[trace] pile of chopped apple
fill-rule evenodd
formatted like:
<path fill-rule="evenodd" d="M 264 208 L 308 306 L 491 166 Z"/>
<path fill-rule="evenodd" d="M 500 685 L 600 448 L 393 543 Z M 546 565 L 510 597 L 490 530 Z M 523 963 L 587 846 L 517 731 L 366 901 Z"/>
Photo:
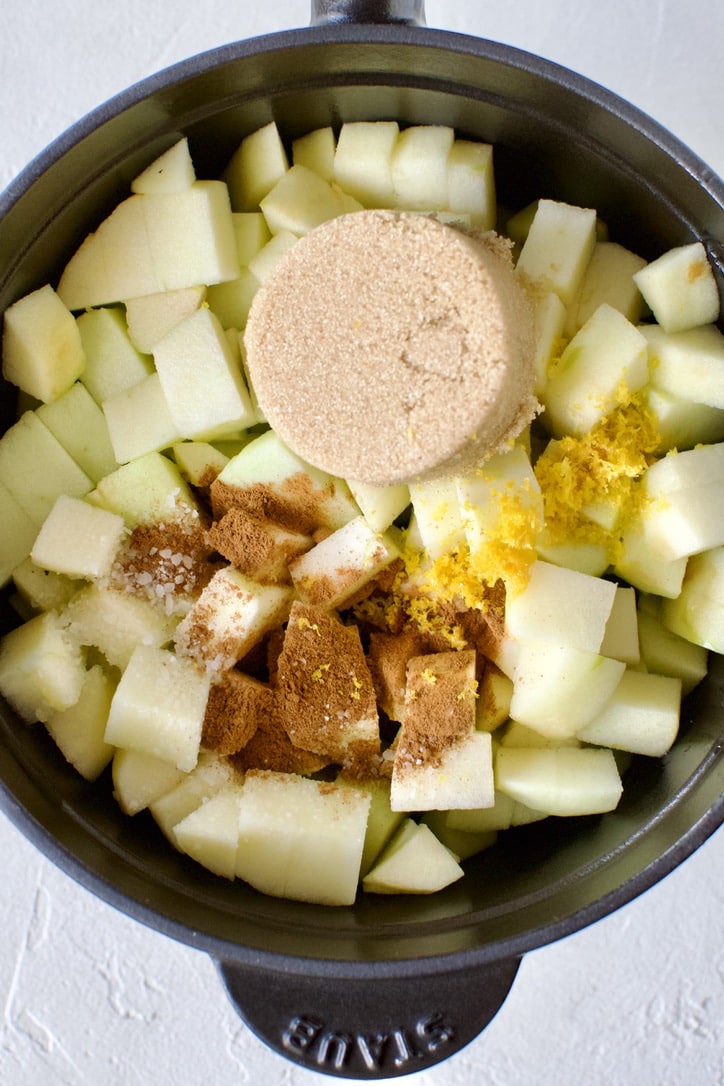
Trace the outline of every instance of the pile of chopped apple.
<path fill-rule="evenodd" d="M 703 245 L 695 241 L 647 263 L 611 239 L 595 211 L 544 199 L 505 218 L 496 201 L 492 147 L 457 137 L 451 128 L 379 121 L 315 130 L 286 148 L 274 123 L 244 138 L 220 181 L 197 180 L 187 141 L 178 142 L 133 181 L 130 196 L 79 246 L 55 287 L 47 284 L 13 304 L 4 315 L 3 376 L 20 388 L 18 419 L 0 439 L 0 584 L 9 585 L 21 621 L 0 646 L 0 691 L 23 721 L 43 723 L 67 760 L 89 781 L 107 776 L 125 814 L 148 810 L 172 845 L 220 876 L 244 879 L 261 892 L 324 904 L 351 904 L 359 892 L 430 894 L 463 876 L 462 861 L 490 846 L 502 830 L 550 816 L 598 815 L 616 808 L 629 756 L 661 757 L 677 738 L 681 699 L 706 675 L 708 651 L 724 647 L 724 338 L 718 329 L 719 296 Z M 536 392 L 545 410 L 523 439 L 464 478 L 376 488 L 329 476 L 300 460 L 266 424 L 245 372 L 243 331 L 255 291 L 289 247 L 323 221 L 364 207 L 402 207 L 485 231 L 501 223 L 517 247 L 517 269 L 536 306 Z"/>

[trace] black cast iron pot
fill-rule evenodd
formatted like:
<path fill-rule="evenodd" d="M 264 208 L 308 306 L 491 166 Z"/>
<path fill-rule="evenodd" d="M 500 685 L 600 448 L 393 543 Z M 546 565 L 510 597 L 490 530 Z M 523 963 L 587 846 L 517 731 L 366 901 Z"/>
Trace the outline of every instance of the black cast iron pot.
<path fill-rule="evenodd" d="M 353 908 L 326 908 L 263 897 L 243 885 L 219 880 L 168 847 L 149 816 L 124 817 L 103 784 L 88 785 L 65 765 L 42 728 L 21 726 L 6 706 L 0 706 L 0 797 L 4 811 L 41 850 L 93 893 L 154 929 L 212 954 L 239 1013 L 268 1044 L 301 1065 L 337 1076 L 372 1078 L 406 1074 L 448 1058 L 482 1030 L 504 1001 L 523 954 L 595 922 L 660 880 L 715 831 L 724 818 L 724 659 L 715 659 L 709 676 L 684 705 L 680 739 L 664 760 L 634 759 L 619 808 L 602 817 L 549 821 L 505 832 L 499 844 L 467 863 L 467 877 L 433 898 L 362 897 Z M 288 139 L 321 125 L 352 119 L 396 118 L 403 123 L 441 123 L 496 145 L 497 183 L 505 204 L 518 207 L 542 195 L 597 208 L 616 239 L 649 258 L 670 247 L 700 238 L 706 244 L 722 288 L 724 265 L 724 185 L 702 162 L 647 117 L 596 85 L 531 55 L 479 39 L 425 29 L 421 0 L 381 3 L 314 0 L 311 28 L 240 42 L 191 59 L 140 83 L 84 119 L 34 161 L 0 199 L 0 308 L 55 277 L 79 242 L 127 193 L 130 180 L 156 155 L 186 133 L 200 176 L 217 176 L 242 136 L 274 118 Z M 3 428 L 11 422 L 16 398 L 5 388 L 1 402 Z M 8 603 L 2 602 L 4 629 L 15 621 Z"/>

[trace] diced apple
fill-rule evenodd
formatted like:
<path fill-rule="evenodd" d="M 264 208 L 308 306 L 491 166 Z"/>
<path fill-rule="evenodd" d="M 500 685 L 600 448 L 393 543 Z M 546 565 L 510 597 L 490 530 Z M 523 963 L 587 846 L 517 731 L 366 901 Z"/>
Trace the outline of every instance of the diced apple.
<path fill-rule="evenodd" d="M 581 742 L 575 735 L 561 736 L 545 736 L 538 731 L 514 720 L 509 720 L 501 734 L 495 738 L 499 746 L 519 748 L 526 748 L 533 747 L 539 749 L 550 749 L 563 746 L 572 747 L 581 747 Z"/>
<path fill-rule="evenodd" d="M 86 357 L 86 365 L 81 378 L 83 383 L 98 404 L 111 397 L 131 387 L 149 375 L 153 369 L 152 360 L 143 354 L 131 341 L 122 311 L 118 309 L 98 308 L 78 315 L 77 322 Z"/>
<path fill-rule="evenodd" d="M 682 685 L 681 679 L 631 670 L 627 670 L 602 712 L 577 733 L 580 740 L 603 747 L 614 748 L 653 757 L 662 757 L 672 746 L 679 728 Z"/>
<path fill-rule="evenodd" d="M 419 125 L 409 127 L 401 131 L 392 151 L 390 167 L 396 205 L 409 210 L 431 211 L 448 209 L 448 160 L 455 138 L 454 130 L 450 127 L 441 125 Z"/>
<path fill-rule="evenodd" d="M 208 533 L 208 542 L 242 574 L 262 584 L 289 584 L 291 579 L 290 564 L 315 545 L 311 536 L 289 530 L 263 517 L 255 517 L 243 509 L 233 507 L 214 523 Z"/>
<path fill-rule="evenodd" d="M 447 158 L 447 205 L 452 212 L 468 215 L 474 225 L 484 230 L 494 229 L 496 221 L 496 192 L 492 145 L 458 138 L 453 143 Z"/>
<path fill-rule="evenodd" d="M 135 178 L 131 184 L 131 192 L 148 194 L 173 193 L 189 189 L 196 180 L 196 176 L 188 145 L 188 139 L 182 138 L 159 156 Z"/>
<path fill-rule="evenodd" d="M 423 546 L 429 556 L 434 559 L 458 547 L 466 538 L 465 525 L 454 478 L 442 478 L 428 481 L 409 483 L 409 491 L 418 530 Z"/>
<path fill-rule="evenodd" d="M 183 772 L 166 760 L 137 751 L 116 748 L 113 756 L 112 775 L 114 796 L 126 815 L 132 816 L 160 799 L 178 785 L 186 776 Z"/>
<path fill-rule="evenodd" d="M 268 430 L 247 444 L 224 468 L 213 485 L 212 492 L 216 513 L 234 504 L 258 514 L 260 499 L 266 516 L 298 531 L 307 532 L 322 528 L 335 530 L 359 515 L 360 511 L 345 482 L 309 465 L 294 454 L 279 438 L 273 430 Z"/>
<path fill-rule="evenodd" d="M 544 421 L 555 437 L 585 434 L 621 402 L 622 394 L 629 395 L 644 387 L 648 380 L 648 356 L 646 340 L 638 329 L 614 308 L 604 302 L 573 337 L 558 360 L 549 367 L 547 382 L 542 392 L 542 398 L 545 408 Z"/>
<path fill-rule="evenodd" d="M 270 122 L 244 138 L 226 168 L 224 178 L 228 186 L 234 212 L 257 211 L 261 201 L 289 168 L 287 155 L 275 122 Z"/>
<path fill-rule="evenodd" d="M 117 467 L 105 417 L 102 410 L 90 394 L 84 384 L 78 381 L 69 390 L 53 402 L 43 404 L 36 409 L 36 415 L 57 439 L 70 455 L 94 483 Z"/>
<path fill-rule="evenodd" d="M 719 315 L 720 304 L 717 284 L 703 244 L 699 241 L 671 249 L 636 273 L 634 277 L 636 283 L 659 325 L 667 332 L 680 332 L 690 328 L 715 322 Z"/>
<path fill-rule="evenodd" d="M 724 544 L 724 443 L 712 445 L 701 445 L 686 451 L 669 455 L 651 464 L 642 480 L 647 503 L 642 513 L 648 538 L 666 560 L 674 560 L 707 550 Z"/>
<path fill-rule="evenodd" d="M 198 309 L 206 299 L 207 287 L 200 285 L 157 293 L 125 300 L 125 306 L 128 335 L 132 344 L 138 352 L 150 354 L 158 341 L 182 320 Z M 105 399 L 107 395 L 101 394 L 99 399 Z"/>
<path fill-rule="evenodd" d="M 352 905 L 356 896 L 370 802 L 369 793 L 288 774 L 251 770 L 246 776 L 241 795 L 239 818 L 239 844 L 235 873 L 260 891 L 275 896 L 328 905 Z"/>
<path fill-rule="evenodd" d="M 633 588 L 617 584 L 610 614 L 606 623 L 604 637 L 599 650 L 602 655 L 614 658 L 631 665 L 639 663 L 640 657 L 639 637 L 636 593 Z"/>
<path fill-rule="evenodd" d="M 3 320 L 2 353 L 2 373 L 5 378 L 38 400 L 49 402 L 66 392 L 82 373 L 85 365 L 83 345 L 73 316 L 50 285 L 46 285 L 20 299 L 6 309 Z"/>
<path fill-rule="evenodd" d="M 177 847 L 213 873 L 228 879 L 235 878 L 239 835 L 239 823 L 243 784 L 235 781 L 223 787 L 175 825 L 173 832 Z"/>
<path fill-rule="evenodd" d="M 686 572 L 680 594 L 676 598 L 664 600 L 661 605 L 661 617 L 666 627 L 674 633 L 696 644 L 719 653 L 724 653 L 724 567 L 724 547 L 718 547 L 691 557 L 686 564 Z"/>
<path fill-rule="evenodd" d="M 183 320 L 154 346 L 154 359 L 171 416 L 180 437 L 195 438 L 218 436 L 247 427 L 256 421 L 254 412 L 244 380 L 218 319 L 206 308 L 201 308 Z"/>
<path fill-rule="evenodd" d="M 325 180 L 332 183 L 336 180 L 334 167 L 336 148 L 336 138 L 332 126 L 328 126 L 315 129 L 295 139 L 292 144 L 292 160 L 294 165 L 302 165 L 312 170 Z"/>
<path fill-rule="evenodd" d="M 599 653 L 616 593 L 616 585 L 611 582 L 538 560 L 530 567 L 527 585 L 522 591 L 507 594 L 505 610 L 506 624 L 511 636 L 522 642 L 538 642 L 570 647 L 592 653 Z"/>
<path fill-rule="evenodd" d="M 579 288 L 594 248 L 596 237 L 596 211 L 542 198 L 538 202 L 517 263 L 517 270 L 530 281 L 546 290 L 556 292 L 566 306 L 570 305 Z"/>
<path fill-rule="evenodd" d="M 625 669 L 625 663 L 592 652 L 561 645 L 524 643 L 520 646 L 513 677 L 514 687 L 510 710 L 511 718 L 551 737 L 563 737 L 574 735 L 600 711 L 612 695 Z"/>
<path fill-rule="evenodd" d="M 390 806 L 397 811 L 416 811 L 485 806 L 493 803 L 492 748 L 490 733 L 475 731 L 475 706 L 476 700 L 475 655 L 473 651 L 453 652 L 417 656 L 408 662 L 404 718 L 393 765 Z"/>
<path fill-rule="evenodd" d="M 473 555 L 493 539 L 501 538 L 501 529 L 511 505 L 521 512 L 527 521 L 543 523 L 543 505 L 540 487 L 533 471 L 528 454 L 522 445 L 515 445 L 511 450 L 492 456 L 474 472 L 459 478 L 455 482 L 460 512 L 469 549 Z"/>
<path fill-rule="evenodd" d="M 660 438 L 657 452 L 663 454 L 675 448 L 681 451 L 688 450 L 700 443 L 710 444 L 724 442 L 724 409 L 713 407 L 670 395 L 649 385 L 645 391 L 647 409 L 652 413 Z"/>
<path fill-rule="evenodd" d="M 376 486 L 347 480 L 350 491 L 371 529 L 376 532 L 384 532 L 392 523 L 410 504 L 410 492 L 407 484 L 394 484 L 387 486 Z"/>
<path fill-rule="evenodd" d="M 639 325 L 648 345 L 651 374 L 651 384 L 657 389 L 684 400 L 724 409 L 724 336 L 716 325 L 709 324 L 679 332 L 667 333 L 659 325 Z"/>
<path fill-rule="evenodd" d="M 606 572 L 610 564 L 609 552 L 605 543 L 588 542 L 575 540 L 563 542 L 553 542 L 548 531 L 544 527 L 536 541 L 536 549 L 539 559 L 593 577 L 600 577 Z"/>
<path fill-rule="evenodd" d="M 392 179 L 391 160 L 399 135 L 399 125 L 393 121 L 356 121 L 343 123 L 339 133 L 334 163 L 335 179 L 345 192 L 356 198 L 366 207 L 391 207 L 395 205 L 395 192 Z"/>
<path fill-rule="evenodd" d="M 471 832 L 460 830 L 450 825 L 450 817 L 453 812 L 435 811 L 425 813 L 422 817 L 421 822 L 428 827 L 442 844 L 462 862 L 495 844 L 498 834 L 496 830 L 486 830 L 479 832 Z"/>
<path fill-rule="evenodd" d="M 198 441 L 183 441 L 174 445 L 172 450 L 176 463 L 184 478 L 195 487 L 208 487 L 226 465 L 229 459 L 226 455 L 208 442 Z"/>
<path fill-rule="evenodd" d="M 0 482 L 39 529 L 60 494 L 66 494 L 73 497 L 82 497 L 89 493 L 93 483 L 33 411 L 27 411 L 0 437 Z"/>
<path fill-rule="evenodd" d="M 601 304 L 606 303 L 623 314 L 631 323 L 636 324 L 641 320 L 644 308 L 643 298 L 632 277 L 645 266 L 646 260 L 615 242 L 606 241 L 596 243 L 577 292 L 568 308 L 565 325 L 565 332 L 569 339 L 583 326 Z"/>
<path fill-rule="evenodd" d="M 0 586 L 5 585 L 15 571 L 28 557 L 38 530 L 38 522 L 31 518 L 17 500 L 0 481 L 0 515 L 5 530 L 0 536 Z"/>
<path fill-rule="evenodd" d="M 12 575 L 14 585 L 20 595 L 33 611 L 49 611 L 62 609 L 82 586 L 82 582 L 70 578 L 64 575 L 52 572 L 37 566 L 29 556 L 14 568 Z"/>
<path fill-rule="evenodd" d="M 206 300 L 209 308 L 224 329 L 237 329 L 245 327 L 253 300 L 261 282 L 249 268 L 242 268 L 237 278 L 207 287 Z M 257 261 L 261 254 L 251 259 Z"/>
<path fill-rule="evenodd" d="M 31 559 L 40 567 L 75 578 L 99 578 L 108 574 L 125 530 L 125 526 L 122 517 L 91 505 L 83 500 L 61 495 L 56 501 L 37 536 L 31 552 Z"/>
<path fill-rule="evenodd" d="M 86 780 L 95 781 L 113 758 L 114 748 L 105 742 L 105 728 L 115 687 L 114 683 L 99 665 L 95 665 L 86 674 L 78 701 L 73 705 L 50 716 L 45 723 L 47 730 L 65 757 Z"/>
<path fill-rule="evenodd" d="M 174 829 L 185 817 L 229 784 L 239 779 L 237 773 L 228 761 L 212 753 L 201 750 L 195 767 L 188 773 L 183 774 L 178 784 L 149 804 L 149 811 L 163 833 L 173 846 L 178 848 Z"/>
<path fill-rule="evenodd" d="M 599 748 L 573 748 L 563 747 L 552 749 L 501 748 L 497 752 L 495 770 L 497 787 L 513 798 L 539 811 L 558 816 L 575 816 L 604 813 L 613 810 L 618 803 L 623 790 L 615 759 L 611 750 Z"/>
<path fill-rule="evenodd" d="M 232 216 L 238 260 L 241 268 L 247 267 L 252 258 L 267 244 L 271 237 L 269 229 L 263 214 L 260 210 L 251 212 L 233 212 Z"/>
<path fill-rule="evenodd" d="M 681 589 L 687 562 L 685 557 L 673 559 L 664 557 L 658 544 L 649 534 L 649 520 L 644 510 L 627 520 L 620 537 L 620 545 L 612 568 L 614 573 L 639 590 L 670 598 L 677 597 Z"/>
<path fill-rule="evenodd" d="M 103 401 L 103 410 L 114 455 L 118 465 L 125 464 L 151 453 L 163 451 L 180 438 L 181 432 L 173 418 L 158 373 L 154 372 L 130 388 L 118 393 Z"/>
<path fill-rule="evenodd" d="M 84 654 L 78 643 L 66 630 L 56 612 L 47 612 L 33 618 L 7 633 L 0 644 L 0 692 L 22 719 L 29 723 L 37 720 L 45 722 L 56 712 L 69 708 L 79 700 L 86 674 Z"/>
<path fill-rule="evenodd" d="M 400 555 L 391 538 L 373 531 L 363 516 L 357 516 L 289 563 L 289 572 L 298 595 L 306 603 L 339 609 L 355 596 L 359 590 L 372 581 Z"/>
<path fill-rule="evenodd" d="M 177 620 L 147 599 L 100 583 L 92 583 L 76 594 L 70 601 L 61 616 L 62 623 L 76 643 L 97 648 L 111 665 L 124 669 L 137 645 L 159 647 L 165 645 L 171 640 Z"/>
<path fill-rule="evenodd" d="M 237 277 L 239 269 L 227 186 L 220 181 L 196 181 L 192 187 L 182 192 L 133 195 L 119 205 L 81 245 L 65 267 L 58 286 L 58 294 L 70 310 L 102 306 L 147 294 L 219 282 Z"/>
<path fill-rule="evenodd" d="M 464 873 L 454 855 L 437 838 L 427 825 L 406 819 L 383 851 L 378 860 L 362 881 L 363 890 L 370 893 L 389 894 L 393 893 L 420 894 L 435 893 L 461 878 Z"/>
<path fill-rule="evenodd" d="M 286 618 L 291 602 L 292 591 L 285 586 L 263 585 L 251 580 L 232 567 L 226 567 L 216 572 L 177 628 L 175 636 L 177 652 L 213 674 L 233 666 L 262 639 L 267 632 Z"/>
<path fill-rule="evenodd" d="M 531 298 L 535 325 L 534 372 L 535 376 L 534 391 L 539 398 L 542 394 L 547 381 L 548 367 L 560 352 L 566 315 L 566 308 L 557 294 L 553 291 L 536 291 Z"/>
<path fill-rule="evenodd" d="M 190 660 L 165 649 L 140 644 L 134 651 L 123 673 L 113 698 L 105 732 L 105 742 L 166 759 L 184 772 L 189 772 L 197 764 L 204 716 L 210 685 L 210 678 Z"/>
<path fill-rule="evenodd" d="M 667 628 L 661 618 L 661 603 L 657 600 L 654 608 L 649 607 L 646 600 L 641 600 L 638 611 L 638 623 L 641 654 L 641 661 L 648 671 L 681 679 L 683 694 L 687 694 L 706 676 L 708 668 L 708 652 L 706 648 L 682 637 Z"/>
<path fill-rule="evenodd" d="M 385 778 L 376 778 L 352 779 L 338 778 L 336 784 L 342 787 L 348 787 L 368 793 L 370 797 L 370 805 L 367 822 L 364 845 L 359 873 L 364 876 L 370 869 L 382 850 L 406 816 L 403 812 L 392 811 L 390 801 L 390 780 Z"/>
<path fill-rule="evenodd" d="M 512 680 L 495 665 L 488 660 L 479 683 L 478 696 L 476 703 L 476 716 L 475 723 L 476 729 L 480 731 L 493 732 L 509 718 L 513 687 Z"/>
<path fill-rule="evenodd" d="M 448 813 L 447 822 L 450 828 L 469 833 L 479 833 L 506 829 L 510 826 L 514 804 L 514 800 L 504 792 L 496 790 L 493 805 L 487 807 L 475 809 L 451 809 Z"/>
<path fill-rule="evenodd" d="M 277 265 L 286 253 L 300 238 L 289 230 L 282 230 L 274 235 L 249 262 L 248 271 L 253 277 L 256 284 L 256 289 L 253 283 L 249 283 L 246 292 L 250 295 L 249 306 L 259 283 L 263 282 L 275 269 Z"/>
<path fill-rule="evenodd" d="M 176 465 L 160 453 L 151 452 L 127 463 L 99 481 L 93 495 L 98 504 L 121 515 L 129 528 L 133 528 L 140 524 L 161 523 L 171 520 L 196 518 L 198 514 L 198 505 Z"/>
<path fill-rule="evenodd" d="M 313 171 L 302 165 L 293 165 L 261 201 L 260 206 L 272 235 L 286 230 L 296 236 L 301 236 L 325 222 L 349 211 L 362 209 L 362 205 L 330 184 Z"/>

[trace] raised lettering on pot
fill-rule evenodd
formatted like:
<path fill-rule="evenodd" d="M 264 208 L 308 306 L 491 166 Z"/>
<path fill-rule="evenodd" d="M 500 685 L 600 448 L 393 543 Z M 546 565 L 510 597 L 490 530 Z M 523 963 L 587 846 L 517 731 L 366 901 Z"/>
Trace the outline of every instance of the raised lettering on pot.
<path fill-rule="evenodd" d="M 350 1033 L 328 1029 L 325 1022 L 311 1015 L 297 1015 L 290 1022 L 282 1037 L 284 1047 L 294 1054 L 316 1062 L 320 1066 L 329 1066 L 339 1071 L 357 1052 L 368 1070 L 381 1069 L 387 1058 L 397 1069 L 431 1054 L 454 1039 L 455 1031 L 439 1011 L 419 1018 L 413 1029 L 403 1027 L 380 1033 Z"/>

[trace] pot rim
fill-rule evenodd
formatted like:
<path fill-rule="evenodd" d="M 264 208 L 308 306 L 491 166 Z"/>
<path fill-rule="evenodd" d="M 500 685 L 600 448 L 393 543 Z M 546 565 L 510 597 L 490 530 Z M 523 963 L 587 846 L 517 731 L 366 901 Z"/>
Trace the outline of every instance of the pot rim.
<path fill-rule="evenodd" d="M 371 25 L 365 24 L 329 23 L 305 28 L 274 32 L 215 47 L 179 61 L 141 79 L 108 99 L 75 121 L 32 159 L 0 194 L 0 220 L 38 178 L 77 143 L 105 122 L 158 91 L 203 74 L 212 67 L 219 67 L 248 56 L 296 47 L 335 44 L 426 46 L 452 53 L 470 54 L 516 70 L 528 72 L 560 86 L 622 120 L 674 159 L 724 208 L 724 180 L 697 154 L 655 118 L 597 82 L 563 65 L 517 47 L 458 32 L 404 24 Z"/>

